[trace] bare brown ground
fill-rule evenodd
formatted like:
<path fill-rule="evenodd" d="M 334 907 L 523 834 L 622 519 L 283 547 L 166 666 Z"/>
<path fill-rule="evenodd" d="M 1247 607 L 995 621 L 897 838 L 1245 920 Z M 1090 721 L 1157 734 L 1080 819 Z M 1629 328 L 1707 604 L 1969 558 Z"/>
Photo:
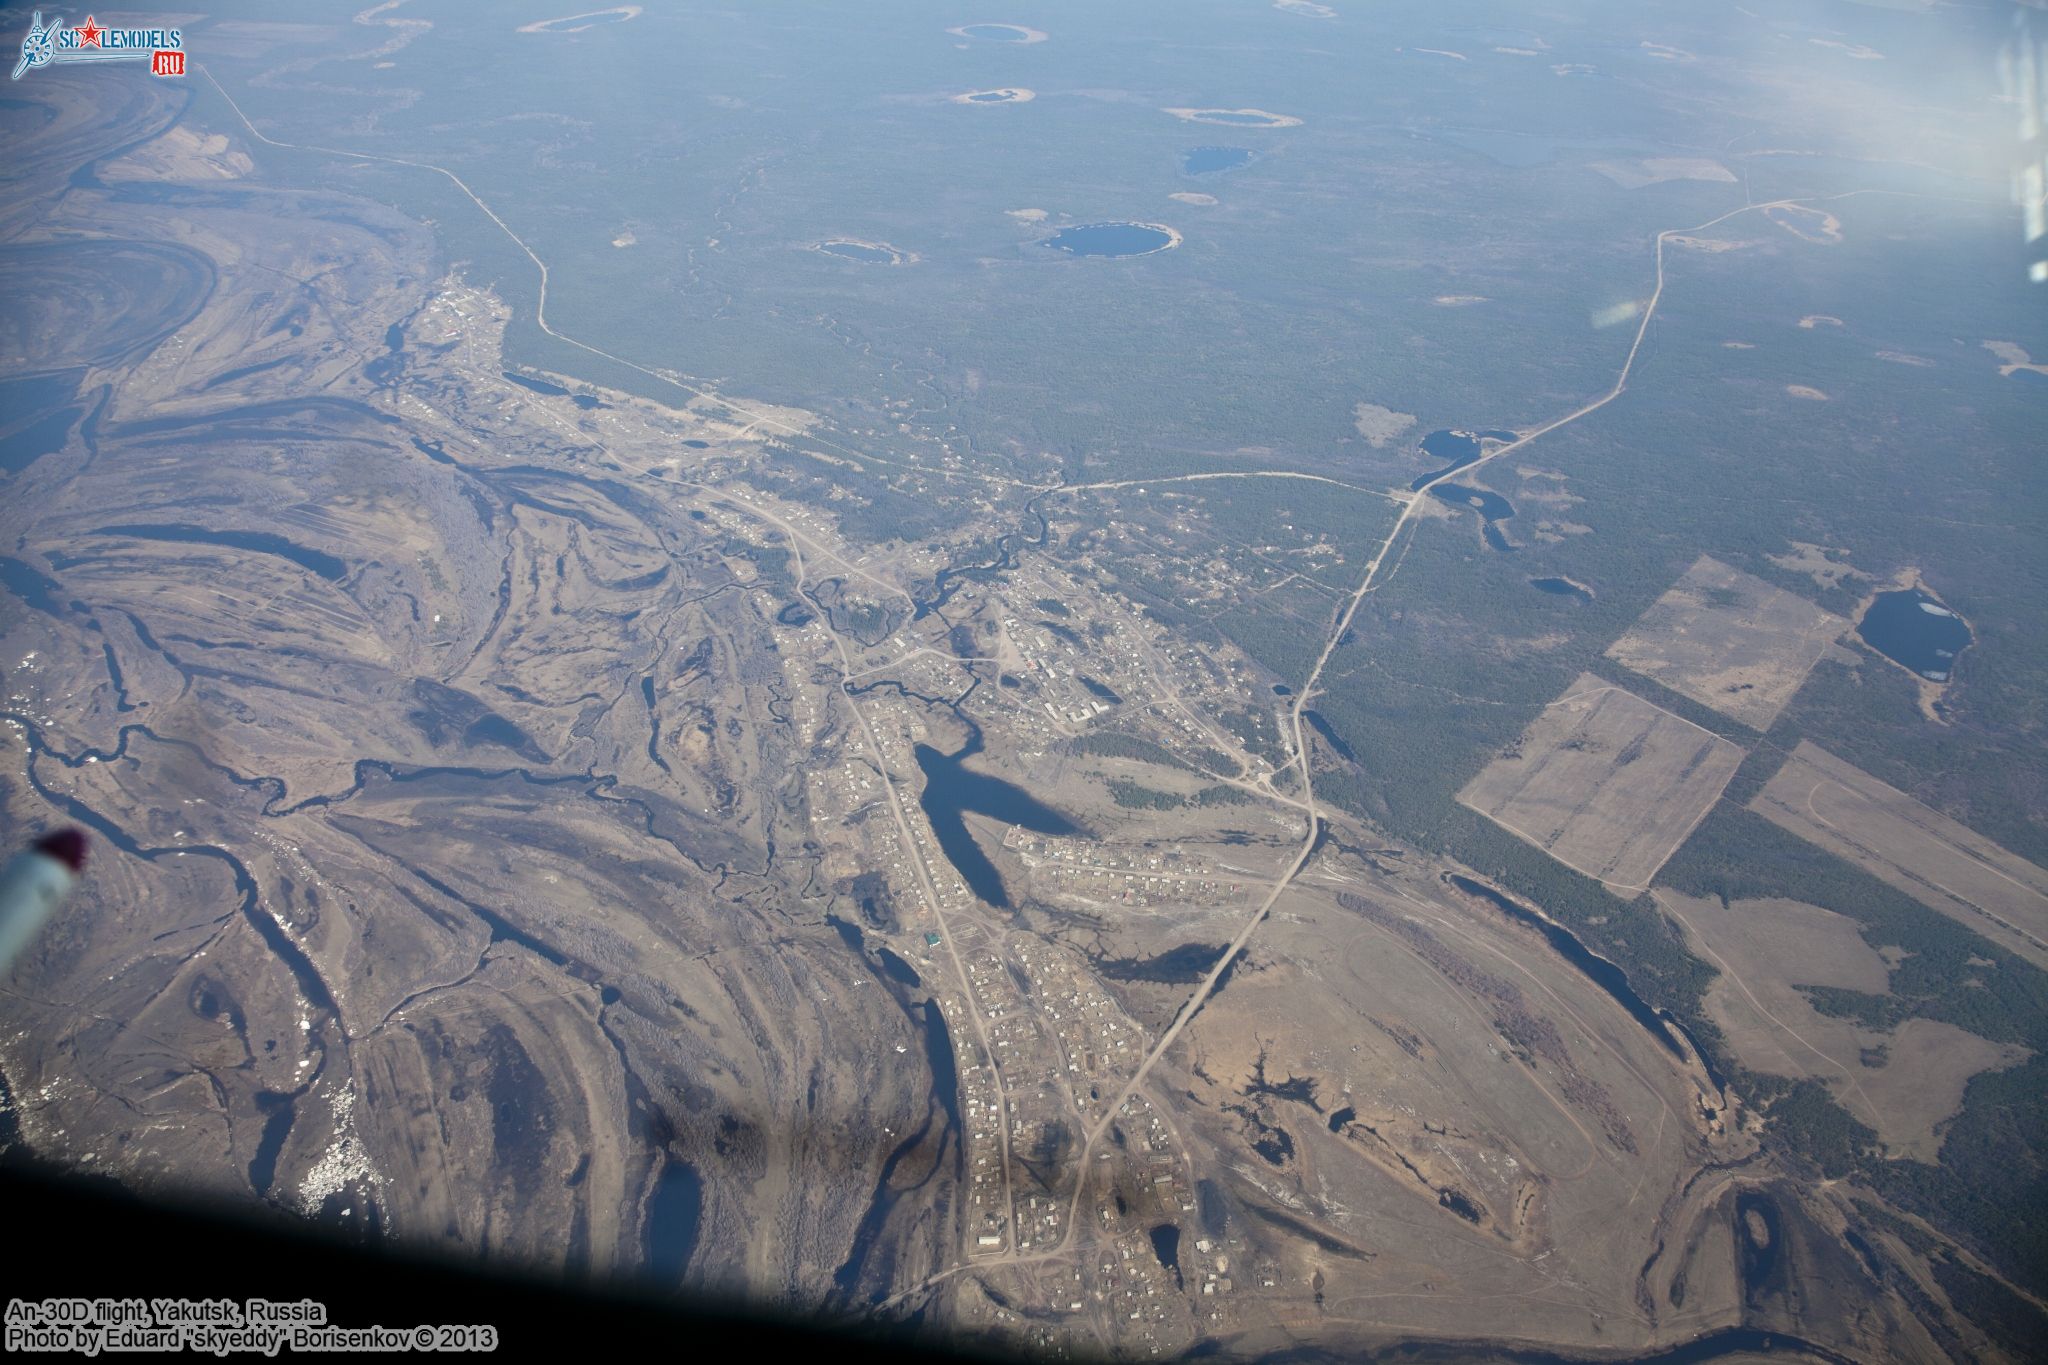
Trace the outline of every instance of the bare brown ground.
<path fill-rule="evenodd" d="M 2048 968 L 2048 873 L 1809 742 L 1803 741 L 1749 807 L 1804 839 L 1845 858 L 2036 965 Z"/>
<path fill-rule="evenodd" d="M 1712 805 L 1744 756 L 1742 749 L 1591 674 L 1582 674 L 1559 700 L 1546 707 L 1523 735 L 1465 787 L 1457 800 L 1578 871 L 1621 889 L 1642 890 Z"/>
<path fill-rule="evenodd" d="M 1745 1067 L 1770 1074 L 1821 1081 L 1856 1117 L 1876 1130 L 1891 1156 L 1933 1161 L 1938 1157 L 1943 1124 L 1959 1110 L 1968 1080 L 1977 1073 L 2016 1064 L 2026 1050 L 1993 1043 L 1952 1025 L 1924 1019 L 1909 1020 L 1893 1031 L 1874 1030 L 1817 1011 L 1801 987 L 1828 987 L 1879 996 L 1889 991 L 1887 959 L 1864 939 L 1855 921 L 1818 907 L 1790 900 L 1722 901 L 1658 891 L 1655 898 L 1721 974 L 1707 991 L 1706 1008 Z"/>
<path fill-rule="evenodd" d="M 1607 652 L 1609 659 L 1757 730 L 1767 729 L 1795 693 L 1828 644 L 1848 629 L 1848 622 L 1792 594 L 1703 555 Z"/>

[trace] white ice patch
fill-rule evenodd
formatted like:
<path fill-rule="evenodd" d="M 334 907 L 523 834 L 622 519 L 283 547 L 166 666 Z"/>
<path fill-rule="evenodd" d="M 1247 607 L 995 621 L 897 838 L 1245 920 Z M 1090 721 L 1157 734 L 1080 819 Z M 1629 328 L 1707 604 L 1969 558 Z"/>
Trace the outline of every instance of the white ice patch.
<path fill-rule="evenodd" d="M 328 1197 L 344 1190 L 350 1183 L 360 1181 L 380 1190 L 384 1179 L 370 1161 L 366 1150 L 354 1128 L 352 1115 L 354 1096 L 352 1089 L 344 1089 L 332 1097 L 334 1124 L 330 1146 L 308 1171 L 297 1192 L 297 1201 L 301 1211 L 309 1217 L 317 1214 Z"/>

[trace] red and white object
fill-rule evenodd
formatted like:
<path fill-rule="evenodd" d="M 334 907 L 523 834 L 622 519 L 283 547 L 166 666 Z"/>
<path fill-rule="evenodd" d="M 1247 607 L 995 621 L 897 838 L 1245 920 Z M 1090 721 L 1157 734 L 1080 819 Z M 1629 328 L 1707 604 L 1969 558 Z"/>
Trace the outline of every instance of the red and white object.
<path fill-rule="evenodd" d="M 83 868 L 86 852 L 86 838 L 79 830 L 66 828 L 43 837 L 0 869 L 0 973 L 8 969 L 72 890 Z"/>

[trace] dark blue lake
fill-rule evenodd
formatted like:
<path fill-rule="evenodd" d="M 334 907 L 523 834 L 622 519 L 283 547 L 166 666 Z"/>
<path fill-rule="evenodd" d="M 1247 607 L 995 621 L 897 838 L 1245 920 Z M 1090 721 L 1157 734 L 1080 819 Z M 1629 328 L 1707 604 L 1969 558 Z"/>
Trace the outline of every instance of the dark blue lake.
<path fill-rule="evenodd" d="M 1510 442 L 1518 438 L 1515 432 L 1497 429 L 1473 431 L 1447 429 L 1429 433 L 1419 444 L 1425 454 L 1448 463 L 1432 472 L 1417 477 L 1411 484 L 1411 491 L 1420 491 L 1431 482 L 1468 465 L 1479 459 L 1483 453 L 1483 441 Z"/>
<path fill-rule="evenodd" d="M 1530 585 L 1545 593 L 1558 596 L 1564 596 L 1586 601 L 1592 600 L 1592 592 L 1567 579 L 1557 577 L 1529 578 Z"/>
<path fill-rule="evenodd" d="M 1440 484 L 1430 488 L 1430 495 L 1452 507 L 1476 509 L 1484 520 L 1483 533 L 1487 543 L 1497 551 L 1511 552 L 1519 548 L 1508 540 L 1497 524 L 1515 516 L 1515 510 L 1508 500 L 1493 491 L 1463 485 Z"/>
<path fill-rule="evenodd" d="M 1174 1273 L 1177 1284 L 1184 1288 L 1184 1281 L 1178 1261 L 1178 1248 L 1180 1240 L 1180 1231 L 1176 1224 L 1166 1223 L 1153 1227 L 1149 1234 L 1156 1258 L 1162 1267 Z"/>
<path fill-rule="evenodd" d="M 533 392 L 549 396 L 568 396 L 569 390 L 553 383 L 504 370 L 501 377 Z"/>
<path fill-rule="evenodd" d="M 913 753 L 926 781 L 919 801 L 945 856 L 978 898 L 999 909 L 1010 904 L 998 871 L 968 831 L 962 814 L 969 811 L 1045 834 L 1064 835 L 1082 832 L 1079 826 L 1012 783 L 966 769 L 964 761 L 982 748 L 978 735 L 956 754 L 948 756 L 927 745 L 917 745 Z"/>
<path fill-rule="evenodd" d="M 671 1160 L 662 1167 L 646 1209 L 644 1244 L 647 1271 L 652 1278 L 671 1285 L 678 1284 L 689 1263 L 697 1241 L 702 1201 L 702 1179 L 686 1162 Z"/>
<path fill-rule="evenodd" d="M 1974 641 L 1969 625 L 1935 599 L 1915 589 L 1879 594 L 1858 625 L 1858 634 L 1873 648 L 1934 682 L 1948 682 L 1958 655 Z"/>
<path fill-rule="evenodd" d="M 274 1181 L 277 1161 L 295 1120 L 295 1109 L 291 1095 L 263 1090 L 253 1097 L 257 1109 L 266 1116 L 257 1147 L 247 1170 L 251 1184 L 258 1195 L 267 1195 Z"/>
<path fill-rule="evenodd" d="M 1080 256 L 1103 257 L 1129 257 L 1161 251 L 1176 244 L 1174 236 L 1165 229 L 1140 223 L 1101 223 L 1064 228 L 1049 239 L 1047 245 Z"/>
<path fill-rule="evenodd" d="M 72 441 L 72 429 L 86 413 L 85 407 L 62 407 L 0 441 L 0 470 L 15 476 L 33 465 L 46 454 L 54 454 Z"/>
<path fill-rule="evenodd" d="M 876 951 L 879 960 L 888 976 L 900 984 L 915 988 L 921 987 L 921 978 L 914 968 L 900 956 L 885 946 L 878 946 Z"/>
<path fill-rule="evenodd" d="M 1209 175 L 1236 169 L 1249 163 L 1255 155 L 1250 149 L 1216 146 L 1193 148 L 1182 155 L 1182 170 L 1189 175 Z"/>
<path fill-rule="evenodd" d="M 62 449 L 67 444 L 72 428 L 84 414 L 84 407 L 57 407 L 76 394 L 76 372 L 55 376 L 38 376 L 0 383 L 0 422 L 12 422 L 19 415 L 40 414 L 0 441 L 0 472 L 17 473 L 42 456 Z"/>

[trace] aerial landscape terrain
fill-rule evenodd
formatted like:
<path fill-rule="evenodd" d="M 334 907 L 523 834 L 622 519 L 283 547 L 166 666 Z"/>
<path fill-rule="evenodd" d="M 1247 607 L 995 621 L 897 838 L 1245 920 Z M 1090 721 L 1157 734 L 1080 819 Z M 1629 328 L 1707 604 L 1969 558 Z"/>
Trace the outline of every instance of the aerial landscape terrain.
<path fill-rule="evenodd" d="M 2020 3 L 1389 0 L 575 7 L 245 2 L 183 15 L 184 77 L 110 61 L 30 69 L 1 98 L 0 825 L 11 848 L 66 824 L 95 841 L 79 891 L 0 981 L 0 1150 L 152 1191 L 285 1211 L 335 1233 L 601 1286 L 628 1284 L 1046 1359 L 2028 1361 L 2048 1331 L 2048 11 Z"/>

